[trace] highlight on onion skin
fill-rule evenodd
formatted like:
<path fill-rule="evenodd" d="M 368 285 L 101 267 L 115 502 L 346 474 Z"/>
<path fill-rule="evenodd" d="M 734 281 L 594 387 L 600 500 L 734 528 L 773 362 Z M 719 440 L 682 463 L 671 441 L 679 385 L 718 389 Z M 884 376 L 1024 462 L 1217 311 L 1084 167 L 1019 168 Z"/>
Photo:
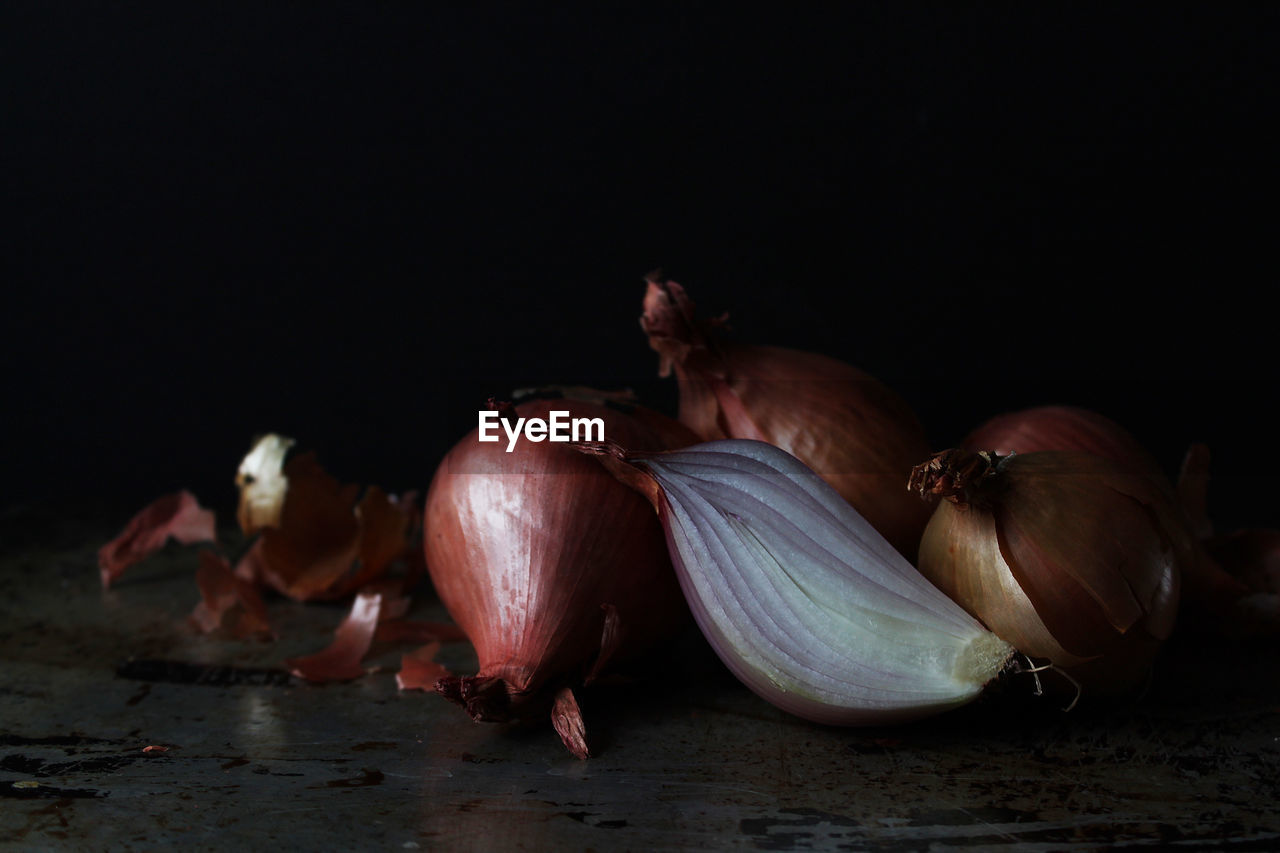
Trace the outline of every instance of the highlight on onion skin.
<path fill-rule="evenodd" d="M 1194 558 L 1193 544 L 1179 510 L 1166 491 L 1141 474 L 1090 453 L 1047 451 L 1006 456 L 956 449 L 935 455 L 914 470 L 908 487 L 926 497 L 942 497 L 921 541 L 919 571 L 999 636 L 1033 659 L 1047 659 L 1072 680 L 1085 699 L 1134 693 L 1146 683 L 1156 651 L 1174 629 L 1183 572 Z"/>
<path fill-rule="evenodd" d="M 641 325 L 660 358 L 660 376 L 676 373 L 679 389 L 679 418 L 705 441 L 728 438 L 760 440 L 777 446 L 798 458 L 829 483 L 908 559 L 913 559 L 930 511 L 900 489 L 911 468 L 931 451 L 924 429 L 906 401 L 872 376 L 848 364 L 820 354 L 770 346 L 739 345 L 718 340 L 714 333 L 726 318 L 703 322 L 696 317 L 695 305 L 679 284 L 656 272 L 649 275 Z"/>
<path fill-rule="evenodd" d="M 689 615 L 668 557 L 662 529 L 646 501 L 588 458 L 560 443 L 519 441 L 508 454 L 504 443 L 480 443 L 474 429 L 445 456 L 433 478 L 425 504 L 425 551 L 430 578 L 449 613 L 475 646 L 480 670 L 473 676 L 441 678 L 435 690 L 463 707 L 474 720 L 498 722 L 548 714 L 571 753 L 586 758 L 586 740 L 573 690 L 670 638 L 686 623 Z M 547 418 L 551 410 L 570 412 L 571 417 L 603 418 L 606 436 L 654 450 L 690 443 L 697 439 L 679 423 L 647 411 L 635 418 L 613 406 L 578 400 L 538 400 L 498 409 L 505 416 Z"/>

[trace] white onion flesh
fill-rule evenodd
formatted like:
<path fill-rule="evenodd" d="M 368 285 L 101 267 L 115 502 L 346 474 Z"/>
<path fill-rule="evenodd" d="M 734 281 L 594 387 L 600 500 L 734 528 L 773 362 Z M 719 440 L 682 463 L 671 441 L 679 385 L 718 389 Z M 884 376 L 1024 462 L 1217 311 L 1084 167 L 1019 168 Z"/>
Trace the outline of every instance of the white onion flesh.
<path fill-rule="evenodd" d="M 652 476 L 664 493 L 660 507 L 670 550 L 686 597 L 700 627 L 726 665 L 750 688 L 783 710 L 824 724 L 869 725 L 903 721 L 950 709 L 973 700 L 1014 651 L 924 578 L 833 488 L 791 455 L 762 441 L 723 440 L 629 461 Z"/>

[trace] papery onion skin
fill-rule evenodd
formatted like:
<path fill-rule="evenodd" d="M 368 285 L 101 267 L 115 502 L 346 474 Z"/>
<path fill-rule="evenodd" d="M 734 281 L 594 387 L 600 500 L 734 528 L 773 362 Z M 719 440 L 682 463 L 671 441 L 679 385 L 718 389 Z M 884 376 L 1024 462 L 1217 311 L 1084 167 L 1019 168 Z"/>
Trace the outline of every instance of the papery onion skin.
<path fill-rule="evenodd" d="M 558 695 L 565 686 L 580 685 L 599 660 L 605 633 L 609 633 L 610 665 L 632 659 L 672 635 L 688 617 L 671 565 L 660 525 L 645 500 L 610 476 L 596 462 L 559 443 L 518 440 L 512 453 L 505 452 L 506 442 L 480 443 L 474 429 L 442 460 L 430 486 L 424 513 L 426 561 L 432 581 L 446 609 L 476 647 L 480 671 L 473 677 L 440 681 L 436 690 L 464 706 L 474 719 L 496 721 L 577 706 Z M 606 436 L 657 450 L 696 440 L 688 430 L 669 418 L 644 423 L 613 407 L 581 401 L 536 400 L 514 407 L 516 416 L 547 418 L 550 411 L 569 411 L 571 417 L 603 418 Z M 582 738 L 556 712 L 557 728 L 577 755 Z"/>
<path fill-rule="evenodd" d="M 105 589 L 122 576 L 125 570 L 163 547 L 170 538 L 184 544 L 206 541 L 216 541 L 215 512 L 202 508 L 193 493 L 183 490 L 155 500 L 135 515 L 120 534 L 100 548 L 98 554 L 101 582 Z"/>
<path fill-rule="evenodd" d="M 929 511 L 901 490 L 901 484 L 914 465 L 931 451 L 923 426 L 904 399 L 869 374 L 826 355 L 771 346 L 738 345 L 717 340 L 712 333 L 721 321 L 699 322 L 694 305 L 680 285 L 655 272 L 649 276 L 641 325 L 661 358 L 659 375 L 666 376 L 674 369 L 679 384 L 679 418 L 704 440 L 735 438 L 767 441 L 795 456 L 825 479 L 906 557 L 913 560 Z"/>
<path fill-rule="evenodd" d="M 615 474 L 647 495 L 659 512 L 684 593 L 701 630 L 728 668 L 755 693 L 781 709 L 811 721 L 833 725 L 877 725 L 903 722 L 957 707 L 975 699 L 984 685 L 999 673 L 1014 651 L 931 585 L 828 484 L 791 455 L 771 444 L 750 440 L 721 440 L 667 453 L 629 453 L 616 447 L 597 448 Z"/>
<path fill-rule="evenodd" d="M 918 492 L 943 496 L 921 540 L 919 570 L 990 629 L 1029 657 L 1049 660 L 1077 681 L 1086 696 L 1128 694 L 1145 684 L 1155 653 L 1174 628 L 1183 570 L 1194 557 L 1193 544 L 1179 510 L 1166 491 L 1142 475 L 1095 454 L 1048 451 L 1003 456 L 952 449 L 917 467 L 910 484 Z"/>
<path fill-rule="evenodd" d="M 1092 453 L 1103 457 L 1163 484 L 1168 482 L 1168 477 L 1154 456 L 1127 430 L 1118 423 L 1102 414 L 1086 408 L 1066 405 L 1046 405 L 1004 413 L 991 418 L 972 431 L 962 442 L 962 446 L 973 451 L 992 451 L 1001 456 L 1043 451 L 1075 451 Z"/>

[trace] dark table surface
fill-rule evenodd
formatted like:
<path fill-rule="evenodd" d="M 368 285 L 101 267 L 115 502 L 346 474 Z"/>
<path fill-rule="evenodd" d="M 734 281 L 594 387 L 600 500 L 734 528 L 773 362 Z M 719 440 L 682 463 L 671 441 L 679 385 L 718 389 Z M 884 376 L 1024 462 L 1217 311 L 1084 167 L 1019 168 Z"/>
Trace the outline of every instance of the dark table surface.
<path fill-rule="evenodd" d="M 694 634 L 666 654 L 662 677 L 585 691 L 581 701 L 597 754 L 585 762 L 570 757 L 548 725 L 478 725 L 436 695 L 398 691 L 394 676 L 402 649 L 376 646 L 366 663 L 384 668 L 349 684 L 309 685 L 286 674 L 282 660 L 326 646 L 346 607 L 269 601 L 279 639 L 262 643 L 196 634 L 184 620 L 198 599 L 195 549 L 170 545 L 104 592 L 99 582 L 95 549 L 117 531 L 104 522 L 70 516 L 49 521 L 19 508 L 6 515 L 6 551 L 0 569 L 0 846 L 20 849 L 224 848 L 541 850 L 790 849 L 1091 849 L 1101 847 L 1280 850 L 1280 702 L 1274 641 L 1241 643 L 1180 635 L 1166 649 L 1149 690 L 1137 701 L 1065 712 L 1018 680 L 997 686 L 972 706 L 909 726 L 858 730 L 820 727 L 783 715 L 735 682 Z M 428 584 L 415 595 L 414 617 L 446 618 Z M 474 664 L 466 644 L 446 645 L 443 662 L 460 670 Z"/>

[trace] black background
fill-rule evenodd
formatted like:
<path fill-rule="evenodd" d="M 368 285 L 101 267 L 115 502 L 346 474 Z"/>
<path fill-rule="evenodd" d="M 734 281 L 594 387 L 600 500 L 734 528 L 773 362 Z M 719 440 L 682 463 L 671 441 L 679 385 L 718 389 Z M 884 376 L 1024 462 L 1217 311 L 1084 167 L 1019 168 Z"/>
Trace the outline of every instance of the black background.
<path fill-rule="evenodd" d="M 5 505 L 100 500 L 120 522 L 151 497 L 184 486 L 224 513 L 234 504 L 233 471 L 255 434 L 273 429 L 296 437 L 344 480 L 423 488 L 441 454 L 471 426 L 484 397 L 539 382 L 633 387 L 660 409 L 675 400 L 637 324 L 645 272 L 660 265 L 709 312 L 730 311 L 737 339 L 817 350 L 859 365 L 900 390 L 919 411 L 939 449 L 994 412 L 1050 401 L 1094 406 L 1129 427 L 1174 471 L 1188 442 L 1207 441 L 1215 453 L 1214 513 L 1227 524 L 1276 523 L 1270 484 L 1277 374 L 1274 313 L 1278 14 L 1274 5 L 848 4 L 801 12 L 782 3 L 751 14 L 690 3 L 537 8 L 479 4 L 173 3 L 6 3 L 0 34 L 4 72 L 5 230 Z"/>

